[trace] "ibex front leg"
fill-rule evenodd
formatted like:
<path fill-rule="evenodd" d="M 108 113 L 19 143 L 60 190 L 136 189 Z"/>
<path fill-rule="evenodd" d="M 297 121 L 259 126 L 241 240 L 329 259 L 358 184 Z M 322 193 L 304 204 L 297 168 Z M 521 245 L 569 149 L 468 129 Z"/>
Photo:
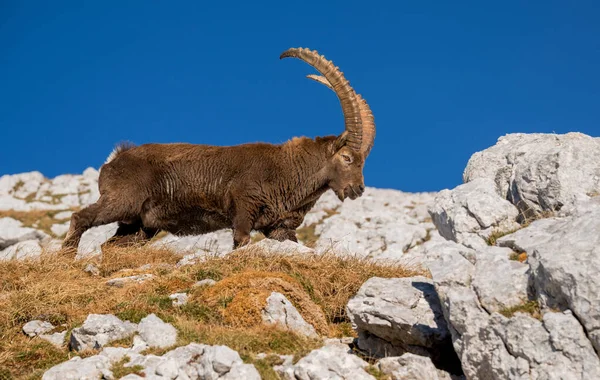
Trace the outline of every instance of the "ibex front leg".
<path fill-rule="evenodd" d="M 234 242 L 233 247 L 235 249 L 248 244 L 251 242 L 250 233 L 252 229 L 253 223 L 253 219 L 250 212 L 244 208 L 238 207 L 240 208 L 236 208 L 236 212 L 233 218 L 233 238 Z"/>

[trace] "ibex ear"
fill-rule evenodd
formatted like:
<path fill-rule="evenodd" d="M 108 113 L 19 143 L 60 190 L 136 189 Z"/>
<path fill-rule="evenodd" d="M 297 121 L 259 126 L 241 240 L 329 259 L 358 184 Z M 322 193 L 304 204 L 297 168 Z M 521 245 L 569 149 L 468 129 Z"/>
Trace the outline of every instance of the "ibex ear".
<path fill-rule="evenodd" d="M 336 152 L 340 149 L 346 144 L 347 136 L 347 131 L 345 131 L 336 139 L 335 144 L 335 150 Z"/>

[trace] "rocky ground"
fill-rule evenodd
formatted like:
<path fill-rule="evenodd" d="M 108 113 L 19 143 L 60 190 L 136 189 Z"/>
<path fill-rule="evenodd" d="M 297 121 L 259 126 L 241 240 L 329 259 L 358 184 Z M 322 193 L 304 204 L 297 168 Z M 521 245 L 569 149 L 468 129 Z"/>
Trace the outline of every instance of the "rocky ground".
<path fill-rule="evenodd" d="M 84 234 L 76 259 L 62 257 L 58 246 L 67 229 L 71 213 L 97 200 L 97 170 L 90 168 L 81 175 L 64 175 L 48 180 L 38 172 L 0 176 L 0 271 L 3 277 L 0 287 L 0 378 L 89 379 L 137 378 L 202 379 L 593 379 L 600 376 L 600 139 L 578 134 L 513 134 L 501 137 L 495 145 L 472 156 L 464 170 L 462 185 L 435 193 L 412 193 L 370 188 L 358 200 L 341 203 L 331 192 L 324 195 L 297 231 L 301 244 L 275 242 L 254 234 L 252 246 L 232 252 L 231 231 L 182 238 L 162 234 L 146 246 L 126 251 L 102 251 L 100 245 L 114 233 L 116 225 L 95 227 Z"/>

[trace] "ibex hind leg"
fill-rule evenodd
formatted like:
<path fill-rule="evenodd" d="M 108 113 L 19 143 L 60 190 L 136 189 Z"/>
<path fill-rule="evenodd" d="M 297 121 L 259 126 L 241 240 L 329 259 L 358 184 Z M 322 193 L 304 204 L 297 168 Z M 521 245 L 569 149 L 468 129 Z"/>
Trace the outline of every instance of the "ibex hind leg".
<path fill-rule="evenodd" d="M 128 220 L 135 218 L 131 211 L 108 204 L 105 198 L 101 197 L 97 202 L 73 214 L 71 218 L 70 226 L 62 245 L 63 249 L 76 249 L 84 232 L 90 228 L 119 221 Z"/>

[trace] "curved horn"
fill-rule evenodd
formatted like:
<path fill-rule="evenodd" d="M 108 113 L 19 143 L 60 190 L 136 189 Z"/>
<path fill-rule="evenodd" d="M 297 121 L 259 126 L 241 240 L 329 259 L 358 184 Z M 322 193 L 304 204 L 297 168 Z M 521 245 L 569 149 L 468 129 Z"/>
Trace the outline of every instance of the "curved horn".
<path fill-rule="evenodd" d="M 369 106 L 364 98 L 362 98 L 360 94 L 355 94 L 357 98 L 363 127 L 361 152 L 365 158 L 369 155 L 370 151 L 373 147 L 376 130 L 373 114 Z M 311 79 L 328 87 L 333 90 L 333 88 L 326 78 L 322 76 L 313 74 L 308 74 L 307 78 Z"/>
<path fill-rule="evenodd" d="M 330 61 L 316 51 L 312 51 L 306 48 L 292 48 L 287 50 L 280 55 L 280 59 L 291 57 L 299 58 L 312 66 L 322 74 L 335 92 L 341 104 L 345 122 L 345 127 L 347 134 L 346 144 L 352 149 L 359 152 L 361 151 L 363 133 L 362 122 L 359 106 L 354 91 L 340 70 Z"/>

